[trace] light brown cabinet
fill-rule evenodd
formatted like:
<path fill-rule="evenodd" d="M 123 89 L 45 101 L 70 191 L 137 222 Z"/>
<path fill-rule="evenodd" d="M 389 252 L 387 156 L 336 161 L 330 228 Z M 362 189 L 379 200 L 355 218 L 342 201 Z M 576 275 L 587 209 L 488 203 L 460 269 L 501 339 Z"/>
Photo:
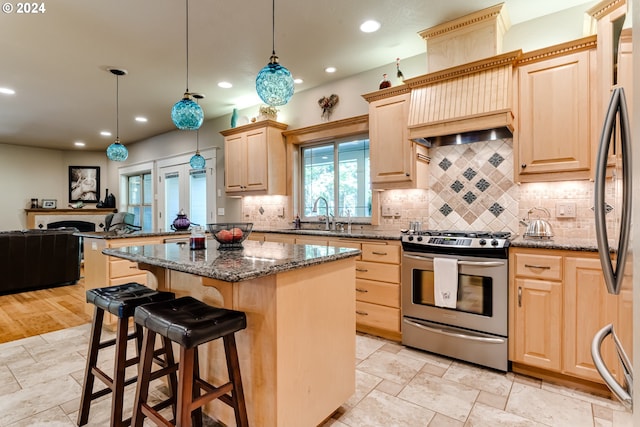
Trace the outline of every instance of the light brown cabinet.
<path fill-rule="evenodd" d="M 371 183 L 373 189 L 416 188 L 427 188 L 427 164 L 428 158 L 426 148 L 409 140 L 408 119 L 410 99 L 409 88 L 400 87 L 387 89 L 371 94 L 363 95 L 369 102 L 369 128 Z"/>
<path fill-rule="evenodd" d="M 519 60 L 517 69 L 518 83 L 518 124 L 514 147 L 516 181 L 525 182 L 552 181 L 574 179 L 588 179 L 591 175 L 597 129 L 594 114 L 596 103 L 594 91 L 595 58 L 595 36 L 526 54 Z"/>
<path fill-rule="evenodd" d="M 220 132 L 224 136 L 225 150 L 225 189 L 228 194 L 245 194 L 286 195 L 286 149 L 282 131 L 286 129 L 287 125 L 273 121 L 266 120 L 227 130 Z"/>
<path fill-rule="evenodd" d="M 511 285 L 510 304 L 510 360 L 521 365 L 514 366 L 514 370 L 529 373 L 528 369 L 533 368 L 599 383 L 603 382 L 595 369 L 591 356 L 591 343 L 596 332 L 613 321 L 617 327 L 616 333 L 626 341 L 631 337 L 631 315 L 629 295 L 613 296 L 607 293 L 597 253 L 523 248 L 510 248 L 510 281 Z M 604 360 L 614 373 L 618 373 L 614 345 L 608 340 L 603 349 Z"/>

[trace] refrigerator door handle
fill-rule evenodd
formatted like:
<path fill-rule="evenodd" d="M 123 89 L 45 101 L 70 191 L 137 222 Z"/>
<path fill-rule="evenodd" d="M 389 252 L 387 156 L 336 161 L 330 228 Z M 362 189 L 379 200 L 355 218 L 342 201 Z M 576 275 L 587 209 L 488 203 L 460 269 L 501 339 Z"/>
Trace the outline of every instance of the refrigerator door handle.
<path fill-rule="evenodd" d="M 618 398 L 623 405 L 631 411 L 633 401 L 631 391 L 633 388 L 633 374 L 632 365 L 613 329 L 613 325 L 609 324 L 596 333 L 591 344 L 591 354 L 596 369 L 614 395 Z M 626 386 L 621 385 L 613 376 L 606 366 L 602 357 L 601 350 L 601 346 L 603 341 L 608 335 L 612 335 L 615 345 L 616 351 L 622 367 L 624 378 Z"/>
<path fill-rule="evenodd" d="M 594 192 L 595 223 L 596 239 L 599 250 L 599 255 L 608 292 L 612 294 L 619 294 L 622 285 L 624 268 L 627 256 L 631 221 L 631 143 L 628 112 L 623 88 L 617 88 L 613 90 L 600 140 L 596 164 Z M 620 130 L 622 169 L 622 206 L 620 232 L 616 257 L 616 266 L 614 269 L 606 227 L 606 219 L 605 188 L 607 160 L 612 137 L 615 131 L 615 121 L 619 116 Z"/>

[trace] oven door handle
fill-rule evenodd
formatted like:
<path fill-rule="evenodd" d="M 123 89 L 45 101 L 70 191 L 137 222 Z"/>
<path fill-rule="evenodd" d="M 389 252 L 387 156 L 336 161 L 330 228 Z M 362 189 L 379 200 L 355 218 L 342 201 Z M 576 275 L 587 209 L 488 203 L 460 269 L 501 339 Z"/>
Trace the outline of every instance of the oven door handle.
<path fill-rule="evenodd" d="M 493 338 L 473 335 L 465 334 L 458 332 L 454 332 L 451 330 L 447 330 L 443 328 L 434 328 L 403 318 L 403 322 L 421 329 L 429 331 L 435 333 L 448 336 L 459 338 L 487 343 L 496 344 L 501 344 L 505 343 L 505 339 L 497 338 Z"/>
<path fill-rule="evenodd" d="M 506 262 L 500 261 L 466 261 L 458 260 L 458 265 L 470 266 L 479 267 L 497 267 L 504 266 Z M 404 254 L 404 257 L 411 259 L 432 261 L 435 258 L 431 257 L 418 255 L 414 255 Z"/>

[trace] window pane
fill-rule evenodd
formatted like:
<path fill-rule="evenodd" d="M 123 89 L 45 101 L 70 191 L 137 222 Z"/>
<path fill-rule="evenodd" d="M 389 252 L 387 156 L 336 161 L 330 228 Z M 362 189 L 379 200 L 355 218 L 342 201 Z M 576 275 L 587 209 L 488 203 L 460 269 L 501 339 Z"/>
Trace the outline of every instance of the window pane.
<path fill-rule="evenodd" d="M 148 173 L 143 175 L 143 204 L 146 205 L 152 205 L 153 199 L 152 188 L 151 175 L 152 174 Z"/>
<path fill-rule="evenodd" d="M 142 223 L 142 231 L 150 232 L 154 231 L 152 229 L 152 207 L 150 206 L 144 206 L 143 208 L 143 212 L 141 216 L 143 222 Z"/>
<path fill-rule="evenodd" d="M 179 183 L 179 173 L 173 173 L 165 175 L 165 206 L 164 208 L 165 216 L 164 220 L 165 224 L 165 230 L 171 230 L 171 226 L 174 220 L 181 209 L 179 205 L 180 198 Z"/>
<path fill-rule="evenodd" d="M 360 217 L 367 217 L 371 215 L 370 209 L 371 199 L 370 179 L 369 174 L 369 141 L 367 139 L 340 143 L 338 147 L 339 167 L 339 188 L 338 195 L 339 217 L 353 216 Z"/>
<path fill-rule="evenodd" d="M 132 176 L 128 178 L 128 205 L 139 205 L 141 200 L 141 193 L 142 191 L 140 183 L 140 176 Z"/>
<path fill-rule="evenodd" d="M 307 217 L 312 216 L 325 215 L 327 211 L 323 204 L 320 204 L 317 213 L 313 213 L 312 210 L 314 203 L 319 196 L 325 198 L 329 206 L 329 213 L 333 215 L 335 179 L 334 169 L 334 144 L 314 147 L 303 148 L 303 181 L 304 185 L 303 208 L 303 216 Z"/>

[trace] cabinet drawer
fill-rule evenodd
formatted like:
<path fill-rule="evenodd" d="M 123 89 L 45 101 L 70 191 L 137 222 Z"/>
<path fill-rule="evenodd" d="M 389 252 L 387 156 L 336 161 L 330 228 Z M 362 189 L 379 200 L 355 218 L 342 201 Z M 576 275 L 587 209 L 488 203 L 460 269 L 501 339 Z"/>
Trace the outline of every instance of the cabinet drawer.
<path fill-rule="evenodd" d="M 306 236 L 304 237 L 296 237 L 295 240 L 295 244 L 312 245 L 317 245 L 326 246 L 327 244 L 327 239 Z"/>
<path fill-rule="evenodd" d="M 366 279 L 385 282 L 398 283 L 400 282 L 400 266 L 393 264 L 385 264 L 362 261 L 356 261 L 356 278 L 361 279 Z"/>
<path fill-rule="evenodd" d="M 113 286 L 120 285 L 132 282 L 135 282 L 143 285 L 147 285 L 147 279 L 148 281 L 147 272 L 141 274 L 110 279 L 109 282 L 109 286 Z"/>
<path fill-rule="evenodd" d="M 552 280 L 561 280 L 562 276 L 562 257 L 555 255 L 545 255 L 529 254 L 515 253 L 515 274 L 518 276 Z"/>
<path fill-rule="evenodd" d="M 362 243 L 362 259 L 365 261 L 371 261 L 375 262 L 399 264 L 400 262 L 400 246 L 381 244 Z"/>
<path fill-rule="evenodd" d="M 108 248 L 117 248 L 122 247 L 133 246 L 150 245 L 163 243 L 163 238 L 158 237 L 156 238 L 149 238 L 145 239 L 135 238 L 125 238 L 112 241 L 108 243 Z M 189 235 L 183 236 L 188 239 Z"/>
<path fill-rule="evenodd" d="M 360 301 L 356 301 L 356 323 L 364 326 L 364 325 L 381 329 L 400 332 L 400 310 L 396 308 L 387 307 Z"/>
<path fill-rule="evenodd" d="M 143 271 L 137 268 L 137 263 L 122 259 L 118 260 L 113 260 L 113 257 L 109 264 L 110 268 L 110 273 L 108 277 L 115 278 L 134 275 L 143 273 Z"/>
<path fill-rule="evenodd" d="M 360 242 L 354 241 L 349 240 L 351 239 L 340 239 L 336 240 L 329 240 L 328 243 L 329 246 L 341 247 L 348 248 L 361 249 L 361 245 Z M 361 255 L 357 255 L 359 256 L 354 259 L 358 260 L 362 259 Z"/>
<path fill-rule="evenodd" d="M 356 279 L 356 300 L 366 302 L 383 305 L 396 308 L 400 308 L 400 288 L 398 284 L 379 282 L 361 279 Z"/>

